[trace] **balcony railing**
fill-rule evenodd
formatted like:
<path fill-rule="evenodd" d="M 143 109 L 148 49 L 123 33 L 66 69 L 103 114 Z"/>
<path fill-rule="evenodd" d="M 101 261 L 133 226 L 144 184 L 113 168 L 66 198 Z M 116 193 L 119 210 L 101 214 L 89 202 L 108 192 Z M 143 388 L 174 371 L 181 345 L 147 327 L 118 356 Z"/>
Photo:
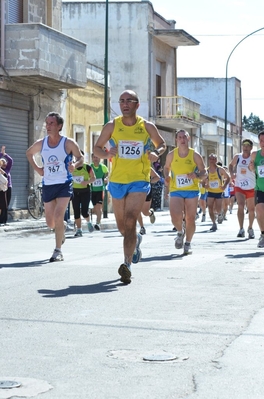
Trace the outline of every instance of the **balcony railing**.
<path fill-rule="evenodd" d="M 188 120 L 196 122 L 199 122 L 200 118 L 200 104 L 182 96 L 168 96 L 164 97 L 154 97 L 154 119 L 181 119 Z"/>

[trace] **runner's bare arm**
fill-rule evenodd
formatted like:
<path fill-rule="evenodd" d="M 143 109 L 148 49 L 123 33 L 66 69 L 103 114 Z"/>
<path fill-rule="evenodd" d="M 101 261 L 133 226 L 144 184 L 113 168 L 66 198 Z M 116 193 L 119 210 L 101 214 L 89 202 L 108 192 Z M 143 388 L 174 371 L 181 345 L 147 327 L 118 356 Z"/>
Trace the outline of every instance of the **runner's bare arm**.
<path fill-rule="evenodd" d="M 104 126 L 98 139 L 94 147 L 93 151 L 95 155 L 101 159 L 107 159 L 111 158 L 116 155 L 118 150 L 117 147 L 111 147 L 109 151 L 107 153 L 104 149 L 104 148 L 106 144 L 110 139 L 112 135 L 114 128 L 114 121 L 110 121 Z"/>
<path fill-rule="evenodd" d="M 161 155 L 165 152 L 166 148 L 166 144 L 164 139 L 163 138 L 160 134 L 157 128 L 152 122 L 146 121 L 145 122 L 145 126 L 148 133 L 151 139 L 151 140 L 155 146 L 155 150 L 149 153 L 149 160 L 152 162 L 156 162 L 160 155 Z"/>
<path fill-rule="evenodd" d="M 43 176 L 44 173 L 42 165 L 41 167 L 36 163 L 35 158 L 35 154 L 40 153 L 42 146 L 43 139 L 41 139 L 37 141 L 27 149 L 26 154 L 28 160 L 30 164 L 37 173 L 41 176 Z"/>

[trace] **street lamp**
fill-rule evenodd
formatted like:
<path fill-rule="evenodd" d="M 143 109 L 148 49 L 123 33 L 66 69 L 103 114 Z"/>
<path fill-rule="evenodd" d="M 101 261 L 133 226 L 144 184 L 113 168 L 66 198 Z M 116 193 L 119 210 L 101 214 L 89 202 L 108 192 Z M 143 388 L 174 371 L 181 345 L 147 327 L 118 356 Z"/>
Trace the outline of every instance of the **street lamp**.
<path fill-rule="evenodd" d="M 224 140 L 224 160 L 225 166 L 227 163 L 227 103 L 228 79 L 228 66 L 229 60 L 234 51 L 238 46 L 243 41 L 250 36 L 264 29 L 264 27 L 254 31 L 247 35 L 241 40 L 238 42 L 229 55 L 226 64 L 226 68 L 225 87 L 225 121 Z"/>
<path fill-rule="evenodd" d="M 108 8 L 109 10 L 108 4 L 108 0 L 106 0 L 106 4 L 105 23 L 105 49 L 104 70 L 104 124 L 106 124 L 107 123 L 109 119 L 108 114 L 108 18 Z M 108 217 L 108 199 L 107 190 L 104 191 L 103 212 L 103 217 L 106 218 Z M 104 162 L 107 166 L 107 161 L 105 158 Z"/>
<path fill-rule="evenodd" d="M 104 69 L 104 124 L 105 124 L 109 121 L 108 117 L 108 7 L 108 0 L 106 0 L 106 4 L 105 23 L 105 50 Z"/>

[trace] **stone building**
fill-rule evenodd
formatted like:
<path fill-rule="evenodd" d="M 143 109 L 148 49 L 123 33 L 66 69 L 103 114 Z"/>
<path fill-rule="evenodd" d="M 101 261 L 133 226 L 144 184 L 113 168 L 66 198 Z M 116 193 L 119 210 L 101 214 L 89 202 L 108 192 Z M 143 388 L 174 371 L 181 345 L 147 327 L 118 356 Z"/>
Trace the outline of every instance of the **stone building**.
<path fill-rule="evenodd" d="M 61 0 L 1 0 L 0 7 L 0 15 L 1 19 L 0 28 L 1 43 L 0 84 L 0 146 L 5 144 L 7 153 L 15 160 L 12 170 L 13 187 L 11 205 L 11 209 L 27 209 L 28 188 L 32 183 L 37 183 L 40 179 L 29 166 L 25 153 L 29 145 L 46 134 L 44 123 L 45 117 L 49 111 L 61 112 L 61 103 L 64 89 L 85 88 L 87 84 L 86 65 L 86 44 L 77 39 L 68 36 L 61 31 Z"/>

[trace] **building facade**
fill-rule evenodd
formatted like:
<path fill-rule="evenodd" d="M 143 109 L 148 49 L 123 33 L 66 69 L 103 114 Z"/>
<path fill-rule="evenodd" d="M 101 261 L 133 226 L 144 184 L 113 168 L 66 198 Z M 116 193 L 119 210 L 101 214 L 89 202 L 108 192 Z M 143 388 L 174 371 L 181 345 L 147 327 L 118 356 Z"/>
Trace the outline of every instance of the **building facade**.
<path fill-rule="evenodd" d="M 0 4 L 0 14 L 1 20 L 0 27 L 1 45 L 0 82 L 0 145 L 6 145 L 6 151 L 15 161 L 11 172 L 13 185 L 11 205 L 11 209 L 27 209 L 27 202 L 28 190 L 31 184 L 36 184 L 40 179 L 29 166 L 25 154 L 27 149 L 34 141 L 43 137 L 46 133 L 44 122 L 48 112 L 53 111 L 61 112 L 62 89 L 85 88 L 87 83 L 86 68 L 86 44 L 61 32 L 61 0 L 2 0 Z"/>
<path fill-rule="evenodd" d="M 226 149 L 227 163 L 229 163 L 235 154 L 240 151 L 242 135 L 242 107 L 241 82 L 237 78 L 233 77 L 227 79 L 227 104 L 225 101 L 225 90 L 226 82 L 225 78 L 178 78 L 178 90 L 181 95 L 191 98 L 201 104 L 201 113 L 213 118 L 215 122 L 204 124 L 201 129 L 201 145 L 203 154 L 206 159 L 211 152 L 216 153 L 220 159 L 224 162 L 225 154 L 225 145 Z M 225 135 L 225 109 L 227 105 L 227 121 L 226 138 Z"/>
<path fill-rule="evenodd" d="M 67 132 L 67 136 L 76 140 L 80 147 L 80 149 L 84 151 L 85 157 L 85 161 L 89 163 L 91 162 L 91 156 L 95 142 L 101 131 L 104 123 L 104 97 L 105 91 L 104 78 L 104 71 L 100 68 L 86 62 L 86 69 L 87 83 L 85 88 L 64 90 L 64 97 L 62 103 L 62 115 L 65 121 L 65 131 Z"/>
<path fill-rule="evenodd" d="M 106 2 L 73 2 L 63 1 L 63 8 L 62 29 L 65 34 L 75 37 L 87 44 L 86 60 L 101 68 L 105 69 L 105 59 L 106 45 L 108 52 L 108 69 L 111 76 L 110 115 L 111 119 L 120 114 L 118 100 L 121 92 L 126 89 L 136 90 L 140 98 L 139 114 L 145 118 L 154 122 L 165 139 L 169 149 L 175 147 L 175 131 L 182 127 L 188 130 L 192 137 L 192 145 L 199 149 L 200 115 L 200 104 L 177 95 L 177 47 L 182 46 L 192 46 L 200 44 L 195 38 L 183 30 L 175 28 L 176 22 L 172 20 L 167 20 L 153 10 L 152 2 L 146 1 L 140 1 L 108 2 L 108 43 L 105 42 L 106 16 Z"/>

